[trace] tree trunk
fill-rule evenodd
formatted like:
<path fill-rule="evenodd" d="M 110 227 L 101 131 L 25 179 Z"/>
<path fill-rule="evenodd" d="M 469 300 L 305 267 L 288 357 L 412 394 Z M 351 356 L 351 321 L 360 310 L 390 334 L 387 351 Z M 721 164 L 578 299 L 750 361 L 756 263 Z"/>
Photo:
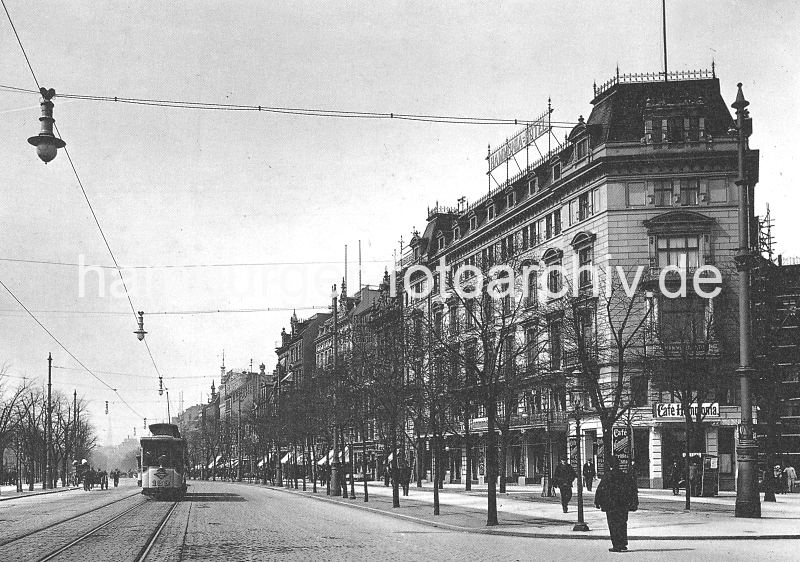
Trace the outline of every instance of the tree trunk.
<path fill-rule="evenodd" d="M 363 480 L 364 498 L 364 502 L 368 502 L 368 484 L 367 480 L 368 462 L 367 455 L 366 434 L 366 425 L 362 423 L 362 464 Z"/>
<path fill-rule="evenodd" d="M 302 465 L 303 469 L 302 482 L 302 490 L 306 492 L 306 482 L 308 471 L 308 461 L 306 453 L 306 443 L 307 439 L 302 437 L 301 441 L 302 445 Z"/>
<path fill-rule="evenodd" d="M 311 436 L 309 436 L 309 454 L 311 461 L 312 488 L 312 493 L 317 493 L 317 480 L 318 476 L 317 471 L 317 461 L 316 457 L 314 443 L 317 441 Z"/>
<path fill-rule="evenodd" d="M 497 455 L 495 430 L 496 410 L 495 399 L 489 399 L 487 406 L 487 428 L 486 465 L 487 487 L 487 526 L 498 526 L 496 477 L 497 469 Z"/>
<path fill-rule="evenodd" d="M 501 432 L 501 441 L 499 471 L 499 483 L 500 481 L 499 492 L 502 494 L 506 493 L 507 466 L 508 458 L 507 460 L 508 450 L 508 430 L 506 430 Z"/>
<path fill-rule="evenodd" d="M 692 437 L 691 436 L 692 430 L 688 412 L 688 406 L 684 406 L 684 411 L 687 412 L 685 422 L 686 444 L 684 470 L 684 477 L 686 489 L 685 498 L 685 510 L 690 510 L 691 506 L 691 494 L 690 467 L 691 461 L 690 457 Z"/>
<path fill-rule="evenodd" d="M 435 420 L 434 423 L 434 428 L 432 440 L 432 453 L 434 461 L 434 466 L 435 480 L 433 490 L 433 495 L 434 499 L 433 506 L 434 507 L 433 514 L 438 516 L 440 513 L 440 499 L 439 495 L 440 469 L 441 456 L 439 453 L 439 442 L 435 427 Z"/>
<path fill-rule="evenodd" d="M 472 478 L 471 469 L 472 455 L 471 442 L 469 428 L 469 409 L 465 408 L 464 416 L 465 432 L 464 437 L 465 459 L 466 464 L 465 471 L 465 491 L 471 491 L 471 482 Z"/>
<path fill-rule="evenodd" d="M 425 462 L 424 455 L 424 451 L 425 451 L 422 438 L 418 436 L 417 439 L 416 471 L 417 481 L 416 486 L 421 489 L 423 485 L 423 478 Z"/>
<path fill-rule="evenodd" d="M 398 465 L 397 452 L 397 427 L 395 421 L 397 420 L 393 420 L 393 425 L 391 431 L 392 459 L 391 465 L 392 487 L 393 508 L 400 508 L 400 503 Z"/>

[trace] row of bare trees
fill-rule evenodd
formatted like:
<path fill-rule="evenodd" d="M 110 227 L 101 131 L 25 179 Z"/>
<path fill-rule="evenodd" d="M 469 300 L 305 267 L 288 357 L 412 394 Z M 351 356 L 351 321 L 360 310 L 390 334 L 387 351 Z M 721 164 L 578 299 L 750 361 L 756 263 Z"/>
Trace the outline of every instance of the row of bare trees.
<path fill-rule="evenodd" d="M 72 462 L 91 457 L 91 451 L 95 448 L 96 435 L 86 413 L 85 400 L 53 391 L 51 399 L 51 432 L 50 471 L 48 475 L 46 442 L 47 426 L 47 390 L 29 384 L 13 385 L 0 372 L 0 455 L 11 451 L 13 461 L 4 467 L 5 479 L 16 481 L 19 491 L 26 485 L 29 490 L 34 490 L 34 482 L 41 482 L 43 486 L 52 487 L 69 485 L 74 472 Z"/>

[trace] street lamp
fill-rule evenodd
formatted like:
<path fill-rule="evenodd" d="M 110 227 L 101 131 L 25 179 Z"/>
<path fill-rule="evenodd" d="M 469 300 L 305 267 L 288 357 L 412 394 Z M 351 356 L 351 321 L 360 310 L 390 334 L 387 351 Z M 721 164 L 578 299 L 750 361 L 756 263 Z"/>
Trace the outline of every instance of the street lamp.
<path fill-rule="evenodd" d="M 137 321 L 138 325 L 138 329 L 134 332 L 139 340 L 139 341 L 143 341 L 145 336 L 148 333 L 144 329 L 143 325 L 144 321 L 143 316 L 143 311 L 139 311 Z"/>
<path fill-rule="evenodd" d="M 761 518 L 760 499 L 758 489 L 758 446 L 753 432 L 750 382 L 754 371 L 752 364 L 750 322 L 750 272 L 755 260 L 750 237 L 752 195 L 745 172 L 745 152 L 748 148 L 748 138 L 752 132 L 752 121 L 746 108 L 750 104 L 744 97 L 740 82 L 736 99 L 732 106 L 736 111 L 736 120 L 734 128 L 738 143 L 738 177 L 736 182 L 739 194 L 738 208 L 739 248 L 734 259 L 738 273 L 739 343 L 739 354 L 740 364 L 737 370 L 740 378 L 741 402 L 741 415 L 737 453 L 737 496 L 734 516 L 746 518 Z"/>
<path fill-rule="evenodd" d="M 582 395 L 582 389 L 576 385 L 570 391 L 570 397 L 573 408 L 573 413 L 576 424 L 576 440 L 577 480 L 578 489 L 577 492 L 578 520 L 572 531 L 589 531 L 589 527 L 584 520 L 583 500 L 582 493 L 583 486 L 582 475 L 581 442 L 581 437 L 580 422 L 583 414 Z M 577 368 L 574 373 L 576 380 L 579 375 Z"/>
<path fill-rule="evenodd" d="M 54 159 L 57 154 L 57 149 L 65 147 L 66 143 L 61 139 L 55 136 L 53 132 L 53 126 L 55 121 L 53 117 L 53 109 L 54 105 L 51 100 L 56 94 L 54 89 L 50 89 L 40 88 L 42 99 L 40 103 L 42 115 L 39 119 L 41 126 L 40 134 L 28 138 L 28 143 L 36 147 L 36 152 L 40 159 L 46 164 Z"/>

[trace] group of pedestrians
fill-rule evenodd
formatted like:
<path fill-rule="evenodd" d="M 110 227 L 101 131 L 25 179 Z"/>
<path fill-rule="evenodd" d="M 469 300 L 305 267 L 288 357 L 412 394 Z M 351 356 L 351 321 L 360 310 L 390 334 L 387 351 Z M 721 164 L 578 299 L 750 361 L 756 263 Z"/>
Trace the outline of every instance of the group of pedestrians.
<path fill-rule="evenodd" d="M 606 516 L 612 543 L 611 552 L 627 552 L 627 529 L 628 513 L 638 509 L 638 490 L 633 473 L 629 474 L 621 470 L 619 457 L 611 456 L 608 460 L 607 469 L 596 490 L 594 498 L 595 507 L 602 510 Z M 574 468 L 567 462 L 566 458 L 561 458 L 553 474 L 553 483 L 558 489 L 564 514 L 568 512 L 568 506 L 573 494 L 572 487 L 577 475 Z M 589 461 L 582 468 L 583 482 L 587 490 L 591 492 L 593 481 L 597 474 L 593 463 Z"/>
<path fill-rule="evenodd" d="M 89 491 L 94 489 L 95 485 L 99 486 L 101 490 L 107 490 L 109 486 L 109 481 L 113 481 L 114 487 L 118 487 L 119 481 L 121 474 L 118 468 L 110 472 L 103 470 L 95 470 L 89 464 L 84 464 L 80 470 L 76 471 L 77 482 L 82 483 L 84 491 Z"/>

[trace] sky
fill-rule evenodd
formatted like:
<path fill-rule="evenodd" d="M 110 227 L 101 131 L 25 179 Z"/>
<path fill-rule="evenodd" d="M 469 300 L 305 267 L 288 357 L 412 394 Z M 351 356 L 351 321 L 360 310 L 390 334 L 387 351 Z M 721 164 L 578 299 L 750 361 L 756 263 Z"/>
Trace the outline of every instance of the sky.
<path fill-rule="evenodd" d="M 0 89 L 0 280 L 71 353 L 109 386 L 91 377 L 0 287 L 0 363 L 11 381 L 46 381 L 48 353 L 53 352 L 53 388 L 85 396 L 102 444 L 118 442 L 148 422 L 166 417 L 166 399 L 158 395 L 157 367 L 170 394 L 171 413 L 206 399 L 224 354 L 228 368 L 275 367 L 275 344 L 295 308 L 302 319 L 328 305 L 331 285 L 341 283 L 348 245 L 348 292 L 358 289 L 357 248 L 361 240 L 363 283 L 376 285 L 402 239 L 424 226 L 428 206 L 475 200 L 487 191 L 485 151 L 518 131 L 513 125 L 474 125 L 169 108 L 56 98 L 54 116 L 87 195 L 124 276 L 132 300 L 130 305 L 114 270 L 13 261 L 27 260 L 108 266 L 114 265 L 64 152 L 45 166 L 25 140 L 39 131 L 39 96 Z M 660 0 L 493 2 L 145 2 L 113 3 L 4 0 L 40 84 L 61 93 L 337 110 L 530 119 L 544 112 L 551 97 L 555 121 L 574 122 L 591 112 L 592 86 L 620 72 L 658 72 L 663 66 Z M 800 257 L 800 223 L 793 218 L 800 204 L 798 167 L 792 165 L 799 139 L 800 67 L 795 31 L 800 23 L 800 5 L 792 0 L 755 2 L 667 0 L 668 65 L 671 70 L 716 68 L 726 103 L 734 101 L 737 82 L 742 82 L 755 126 L 750 146 L 761 150 L 757 213 L 771 207 L 778 253 Z M 0 86 L 37 89 L 7 18 L 0 21 Z M 130 306 L 145 312 L 146 337 L 155 361 L 133 333 L 137 326 Z M 270 312 L 230 312 L 275 307 Z"/>

